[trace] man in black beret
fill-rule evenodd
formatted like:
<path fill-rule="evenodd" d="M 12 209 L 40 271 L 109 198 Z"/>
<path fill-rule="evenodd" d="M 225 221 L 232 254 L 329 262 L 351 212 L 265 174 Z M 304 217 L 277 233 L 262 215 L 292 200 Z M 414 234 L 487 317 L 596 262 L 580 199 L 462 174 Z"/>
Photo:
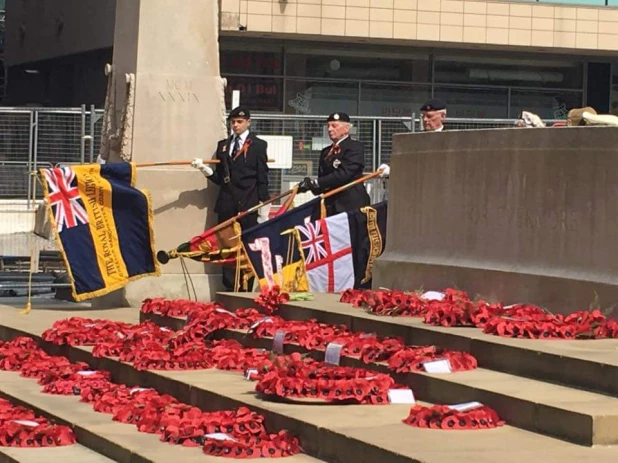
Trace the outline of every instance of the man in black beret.
<path fill-rule="evenodd" d="M 298 192 L 312 191 L 315 196 L 340 187 L 362 177 L 364 169 L 364 144 L 349 137 L 350 127 L 350 117 L 344 113 L 333 113 L 328 117 L 327 122 L 328 133 L 332 143 L 321 151 L 318 174 L 317 179 L 305 178 L 299 185 Z M 369 205 L 370 199 L 363 185 L 359 184 L 349 188 L 325 200 L 326 210 L 328 216 L 356 209 Z"/>
<path fill-rule="evenodd" d="M 251 119 L 249 109 L 239 106 L 231 111 L 228 118 L 233 133 L 231 137 L 218 141 L 215 157 L 221 162 L 217 163 L 214 170 L 199 158 L 194 159 L 191 165 L 202 172 L 209 180 L 220 186 L 218 197 L 214 209 L 218 216 L 218 222 L 221 223 L 258 204 L 269 199 L 268 182 L 267 143 L 250 132 Z M 247 229 L 267 220 L 270 206 L 263 206 L 258 212 L 248 215 L 239 221 L 242 228 Z M 223 282 L 226 289 L 233 290 L 235 275 L 234 269 L 223 267 Z"/>
<path fill-rule="evenodd" d="M 443 100 L 434 98 L 426 101 L 421 107 L 421 117 L 423 124 L 423 130 L 429 132 L 439 132 L 444 130 L 444 126 L 443 124 L 446 117 L 446 104 Z"/>

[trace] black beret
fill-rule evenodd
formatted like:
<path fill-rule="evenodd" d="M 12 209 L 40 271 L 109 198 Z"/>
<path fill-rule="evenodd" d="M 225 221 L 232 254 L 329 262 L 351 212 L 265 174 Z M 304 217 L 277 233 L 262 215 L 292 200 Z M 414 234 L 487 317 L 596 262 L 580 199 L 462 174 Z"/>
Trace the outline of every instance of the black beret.
<path fill-rule="evenodd" d="M 228 121 L 229 120 L 233 118 L 239 118 L 250 119 L 250 114 L 249 110 L 245 107 L 241 106 L 238 106 L 231 111 L 228 117 Z"/>
<path fill-rule="evenodd" d="M 327 122 L 335 121 L 350 122 L 350 118 L 348 114 L 344 113 L 333 113 L 331 114 L 330 114 L 327 120 Z"/>
<path fill-rule="evenodd" d="M 423 111 L 430 111 L 445 110 L 446 108 L 446 102 L 440 99 L 429 99 L 421 106 L 420 110 Z"/>

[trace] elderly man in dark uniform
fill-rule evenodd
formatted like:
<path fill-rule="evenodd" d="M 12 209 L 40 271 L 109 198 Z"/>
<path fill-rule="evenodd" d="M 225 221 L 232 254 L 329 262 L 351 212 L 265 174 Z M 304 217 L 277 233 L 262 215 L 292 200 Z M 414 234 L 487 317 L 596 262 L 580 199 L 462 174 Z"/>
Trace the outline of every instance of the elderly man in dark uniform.
<path fill-rule="evenodd" d="M 251 119 L 249 109 L 239 106 L 230 112 L 228 117 L 233 135 L 218 142 L 215 156 L 220 162 L 216 164 L 214 170 L 198 158 L 194 159 L 191 165 L 202 172 L 209 180 L 221 187 L 216 201 L 215 208 L 220 223 L 235 216 L 239 213 L 269 199 L 268 182 L 267 143 L 250 132 Z M 248 215 L 239 221 L 242 228 L 247 229 L 267 220 L 270 206 L 263 206 L 258 212 Z M 233 289 L 234 281 L 234 269 L 224 268 L 223 275 L 224 286 L 229 290 Z"/>
<path fill-rule="evenodd" d="M 444 121 L 446 117 L 446 104 L 443 100 L 434 98 L 426 101 L 421 107 L 421 117 L 423 124 L 423 131 L 430 132 L 439 132 L 445 130 L 444 125 Z"/>
<path fill-rule="evenodd" d="M 318 175 L 317 179 L 305 178 L 299 185 L 298 192 L 312 191 L 313 194 L 318 195 L 340 187 L 362 177 L 364 169 L 364 144 L 349 137 L 350 127 L 350 117 L 344 113 L 333 113 L 327 119 L 329 137 L 333 143 L 321 151 Z M 363 185 L 359 184 L 349 188 L 325 200 L 327 215 L 329 216 L 363 207 L 369 205 L 370 199 Z"/>

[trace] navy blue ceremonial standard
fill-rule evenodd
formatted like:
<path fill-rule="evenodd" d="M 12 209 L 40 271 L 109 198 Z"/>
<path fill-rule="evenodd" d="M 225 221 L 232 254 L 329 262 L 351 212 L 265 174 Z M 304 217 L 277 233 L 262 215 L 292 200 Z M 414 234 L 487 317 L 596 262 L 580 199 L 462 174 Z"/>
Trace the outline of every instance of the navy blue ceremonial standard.
<path fill-rule="evenodd" d="M 244 252 L 247 257 L 252 270 L 259 281 L 261 287 L 271 287 L 278 284 L 284 291 L 295 292 L 308 291 L 308 283 L 303 263 L 302 255 L 295 235 L 297 232 L 295 228 L 320 216 L 321 199 L 318 197 L 306 203 L 293 208 L 283 214 L 247 230 L 243 231 L 241 238 Z"/>
<path fill-rule="evenodd" d="M 75 300 L 79 301 L 104 295 L 125 286 L 129 282 L 141 277 L 161 274 L 155 258 L 152 209 L 148 192 L 135 188 L 136 173 L 134 164 L 122 162 L 102 165 L 94 164 L 41 169 L 45 197 L 53 229 L 67 268 Z"/>

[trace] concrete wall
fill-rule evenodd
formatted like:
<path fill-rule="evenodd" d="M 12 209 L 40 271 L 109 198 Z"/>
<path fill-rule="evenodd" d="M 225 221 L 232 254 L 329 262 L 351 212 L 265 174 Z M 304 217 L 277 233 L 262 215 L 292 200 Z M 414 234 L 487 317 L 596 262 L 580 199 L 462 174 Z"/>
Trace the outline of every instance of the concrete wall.
<path fill-rule="evenodd" d="M 111 47 L 113 42 L 116 0 L 55 0 L 35 1 L 9 0 L 6 6 L 6 41 L 5 62 L 7 66 L 28 62 L 34 62 L 62 56 Z"/>
<path fill-rule="evenodd" d="M 618 50 L 618 8 L 530 4 L 519 2 L 441 0 L 290 0 L 283 2 L 276 0 L 222 0 L 221 30 L 238 31 L 239 24 L 247 27 L 248 33 L 258 32 L 314 35 L 319 36 L 343 36 L 353 38 L 393 39 L 425 42 L 498 45 L 510 45 L 528 48 L 544 48 L 590 50 Z"/>
<path fill-rule="evenodd" d="M 618 128 L 576 128 L 530 129 L 505 129 L 395 135 L 390 179 L 387 248 L 376 264 L 373 286 L 412 290 L 422 287 L 427 290 L 456 287 L 484 297 L 509 303 L 528 302 L 541 304 L 558 311 L 569 311 L 587 308 L 597 293 L 604 308 L 618 303 L 618 170 Z"/>

